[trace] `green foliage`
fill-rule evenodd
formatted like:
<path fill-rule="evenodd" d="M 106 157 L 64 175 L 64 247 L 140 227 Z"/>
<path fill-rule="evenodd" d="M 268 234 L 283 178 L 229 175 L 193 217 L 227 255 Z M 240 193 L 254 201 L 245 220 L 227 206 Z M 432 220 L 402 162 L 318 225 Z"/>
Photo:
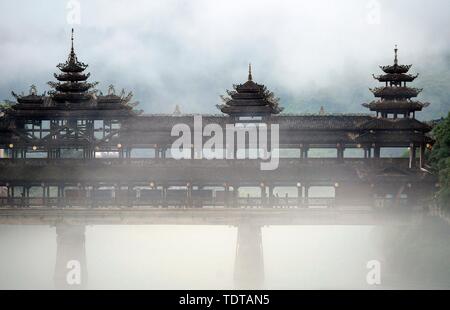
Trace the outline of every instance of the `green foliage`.
<path fill-rule="evenodd" d="M 441 188 L 438 194 L 439 201 L 441 205 L 445 208 L 450 210 L 450 112 L 447 117 L 433 129 L 433 134 L 436 140 L 436 142 L 430 155 L 430 160 L 433 168 L 439 175 L 439 179 Z"/>
<path fill-rule="evenodd" d="M 0 102 L 0 112 L 3 112 L 11 108 L 11 103 L 9 102 Z"/>

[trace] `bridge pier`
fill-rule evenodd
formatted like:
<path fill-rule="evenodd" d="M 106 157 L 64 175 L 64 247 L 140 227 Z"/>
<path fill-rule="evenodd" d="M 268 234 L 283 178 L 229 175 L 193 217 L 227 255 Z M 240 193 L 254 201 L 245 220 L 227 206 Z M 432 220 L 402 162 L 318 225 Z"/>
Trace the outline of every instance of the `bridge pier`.
<path fill-rule="evenodd" d="M 261 226 L 250 224 L 240 224 L 238 227 L 234 273 L 235 288 L 240 289 L 257 289 L 262 288 L 264 280 L 264 265 L 262 239 Z"/>
<path fill-rule="evenodd" d="M 85 243 L 85 226 L 74 226 L 56 225 L 56 231 L 57 247 L 54 279 L 55 287 L 58 289 L 85 289 L 87 285 L 87 269 Z"/>

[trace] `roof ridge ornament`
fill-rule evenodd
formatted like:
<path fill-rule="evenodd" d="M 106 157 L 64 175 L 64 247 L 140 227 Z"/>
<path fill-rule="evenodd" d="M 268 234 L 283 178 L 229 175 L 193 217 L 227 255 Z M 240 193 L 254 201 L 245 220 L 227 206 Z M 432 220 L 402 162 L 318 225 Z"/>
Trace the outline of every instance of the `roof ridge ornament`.
<path fill-rule="evenodd" d="M 110 84 L 108 88 L 108 95 L 111 96 L 111 95 L 115 95 L 116 91 L 115 93 L 115 88 L 113 84 Z"/>
<path fill-rule="evenodd" d="M 248 70 L 248 81 L 252 81 L 252 70 L 251 63 L 249 63 Z"/>
<path fill-rule="evenodd" d="M 29 95 L 36 96 L 37 94 L 37 88 L 35 84 L 33 84 L 30 86 Z"/>

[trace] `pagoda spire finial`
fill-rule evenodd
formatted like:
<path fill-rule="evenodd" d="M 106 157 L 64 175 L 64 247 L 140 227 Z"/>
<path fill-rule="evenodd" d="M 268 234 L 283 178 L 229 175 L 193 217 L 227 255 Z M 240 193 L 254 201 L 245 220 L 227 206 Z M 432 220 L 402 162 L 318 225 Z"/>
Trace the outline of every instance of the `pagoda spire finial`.
<path fill-rule="evenodd" d="M 71 31 L 71 48 L 69 56 L 69 62 L 75 62 L 77 61 L 76 56 L 74 49 L 74 28 L 72 28 Z"/>
<path fill-rule="evenodd" d="M 395 50 L 395 55 L 394 64 L 397 65 L 398 65 L 398 47 L 396 43 L 395 47 L 394 52 Z"/>
<path fill-rule="evenodd" d="M 74 28 L 72 28 L 71 31 L 71 50 L 74 51 Z"/>
<path fill-rule="evenodd" d="M 248 81 L 252 81 L 252 70 L 251 63 L 249 63 L 248 70 Z"/>

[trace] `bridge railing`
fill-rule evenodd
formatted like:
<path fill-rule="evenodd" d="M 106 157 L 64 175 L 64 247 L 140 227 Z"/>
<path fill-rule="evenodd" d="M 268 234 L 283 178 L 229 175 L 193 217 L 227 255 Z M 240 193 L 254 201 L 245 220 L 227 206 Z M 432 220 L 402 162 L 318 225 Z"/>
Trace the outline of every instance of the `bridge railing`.
<path fill-rule="evenodd" d="M 141 199 L 134 197 L 128 200 L 112 198 L 106 198 L 100 199 L 85 197 L 74 198 L 68 197 L 53 197 L 49 198 L 45 197 L 0 197 L 0 207 L 112 207 L 146 207 L 187 207 L 185 206 L 195 207 L 267 207 L 333 207 L 335 203 L 335 198 L 299 198 L 295 197 L 283 198 L 240 197 L 234 200 L 230 198 L 226 201 L 216 201 L 213 197 L 206 199 L 194 199 L 182 198 L 177 200 L 173 199 L 166 200 L 162 199 Z"/>

